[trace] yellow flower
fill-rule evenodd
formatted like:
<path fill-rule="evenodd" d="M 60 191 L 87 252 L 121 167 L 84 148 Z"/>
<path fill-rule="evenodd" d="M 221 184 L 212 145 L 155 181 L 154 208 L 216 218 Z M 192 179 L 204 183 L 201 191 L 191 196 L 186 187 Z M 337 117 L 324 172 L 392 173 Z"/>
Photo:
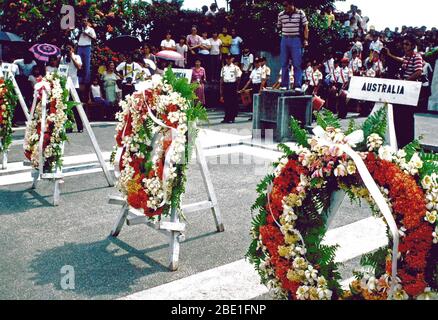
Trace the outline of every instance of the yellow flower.
<path fill-rule="evenodd" d="M 286 244 L 290 244 L 288 245 L 294 244 L 298 242 L 299 238 L 296 234 L 292 234 L 288 233 L 285 236 L 285 240 Z"/>
<path fill-rule="evenodd" d="M 299 282 L 303 279 L 302 278 L 296 271 L 290 270 L 289 270 L 287 274 L 288 281 L 289 280 L 293 282 Z"/>
<path fill-rule="evenodd" d="M 278 249 L 278 253 L 281 257 L 285 257 L 289 256 L 290 252 L 290 247 L 284 246 L 279 246 Z"/>
<path fill-rule="evenodd" d="M 285 197 L 284 201 L 289 207 L 293 207 L 298 206 L 298 207 L 302 205 L 302 201 L 297 194 L 292 193 Z"/>
<path fill-rule="evenodd" d="M 139 192 L 142 188 L 142 186 L 136 181 L 138 180 L 137 177 L 139 176 L 137 176 L 133 179 L 129 181 L 128 181 L 126 189 L 127 189 L 128 194 L 134 194 Z"/>

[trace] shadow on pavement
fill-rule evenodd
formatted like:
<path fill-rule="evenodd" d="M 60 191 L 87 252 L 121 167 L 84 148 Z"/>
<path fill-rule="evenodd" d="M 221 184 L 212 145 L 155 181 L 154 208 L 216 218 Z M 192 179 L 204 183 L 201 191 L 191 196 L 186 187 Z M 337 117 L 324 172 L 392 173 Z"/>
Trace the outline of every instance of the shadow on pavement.
<path fill-rule="evenodd" d="M 46 200 L 47 196 L 43 196 L 36 191 L 32 189 L 23 190 L 17 191 L 13 191 L 1 189 L 0 192 L 0 215 L 8 215 L 18 213 L 23 213 L 30 209 L 40 208 L 45 207 L 53 207 L 52 203 Z"/>
<path fill-rule="evenodd" d="M 62 278 L 61 269 L 64 266 L 73 266 L 75 275 L 75 287 L 72 293 L 91 297 L 95 297 L 101 295 L 116 295 L 120 293 L 130 292 L 130 287 L 138 279 L 151 274 L 161 272 L 169 272 L 165 266 L 146 256 L 144 251 L 135 249 L 119 240 L 108 238 L 97 242 L 89 243 L 67 243 L 62 246 L 38 253 L 35 259 L 30 263 L 30 272 L 37 274 L 31 280 L 37 285 L 45 285 L 52 284 L 56 290 L 63 290 L 61 283 Z"/>

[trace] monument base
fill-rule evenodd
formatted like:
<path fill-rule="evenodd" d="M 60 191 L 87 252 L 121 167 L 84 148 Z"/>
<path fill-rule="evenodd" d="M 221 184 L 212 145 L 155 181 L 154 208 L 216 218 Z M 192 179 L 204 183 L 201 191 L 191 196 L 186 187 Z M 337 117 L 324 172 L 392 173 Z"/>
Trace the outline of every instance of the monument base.
<path fill-rule="evenodd" d="M 311 126 L 312 122 L 312 96 L 298 95 L 292 90 L 265 90 L 260 94 L 254 95 L 253 104 L 254 113 L 253 118 L 253 129 L 262 131 L 262 139 L 266 130 L 273 130 L 273 137 L 275 142 L 284 142 L 293 141 L 293 137 L 290 128 L 290 120 L 292 116 L 301 122 L 303 126 Z"/>

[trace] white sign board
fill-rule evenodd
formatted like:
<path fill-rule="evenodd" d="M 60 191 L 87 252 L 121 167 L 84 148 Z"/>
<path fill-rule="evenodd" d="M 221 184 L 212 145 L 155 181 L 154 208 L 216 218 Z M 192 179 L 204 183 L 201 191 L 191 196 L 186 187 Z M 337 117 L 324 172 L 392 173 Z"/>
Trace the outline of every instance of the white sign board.
<path fill-rule="evenodd" d="M 172 70 L 177 78 L 186 78 L 188 81 L 190 83 L 192 79 L 193 70 L 191 69 L 180 69 L 176 68 L 178 69 L 172 69 Z"/>
<path fill-rule="evenodd" d="M 58 73 L 59 75 L 67 77 L 68 75 L 69 66 L 65 64 L 60 64 L 58 68 Z"/>
<path fill-rule="evenodd" d="M 1 71 L 5 74 L 7 75 L 12 72 L 12 64 L 8 63 L 2 63 L 1 66 Z"/>
<path fill-rule="evenodd" d="M 348 98 L 376 102 L 406 105 L 417 106 L 420 94 L 422 83 L 413 81 L 405 81 L 379 78 L 357 77 L 353 77 L 351 80 L 348 92 Z"/>

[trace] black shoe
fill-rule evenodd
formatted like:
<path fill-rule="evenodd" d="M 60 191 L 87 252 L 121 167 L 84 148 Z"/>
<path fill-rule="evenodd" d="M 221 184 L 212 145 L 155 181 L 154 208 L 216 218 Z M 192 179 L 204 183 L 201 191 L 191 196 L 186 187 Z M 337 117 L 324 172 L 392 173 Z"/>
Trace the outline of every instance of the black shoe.
<path fill-rule="evenodd" d="M 226 124 L 230 122 L 228 120 L 224 120 L 220 122 L 223 124 Z"/>
<path fill-rule="evenodd" d="M 252 121 L 253 121 L 253 117 L 250 117 L 248 120 L 249 122 Z"/>

